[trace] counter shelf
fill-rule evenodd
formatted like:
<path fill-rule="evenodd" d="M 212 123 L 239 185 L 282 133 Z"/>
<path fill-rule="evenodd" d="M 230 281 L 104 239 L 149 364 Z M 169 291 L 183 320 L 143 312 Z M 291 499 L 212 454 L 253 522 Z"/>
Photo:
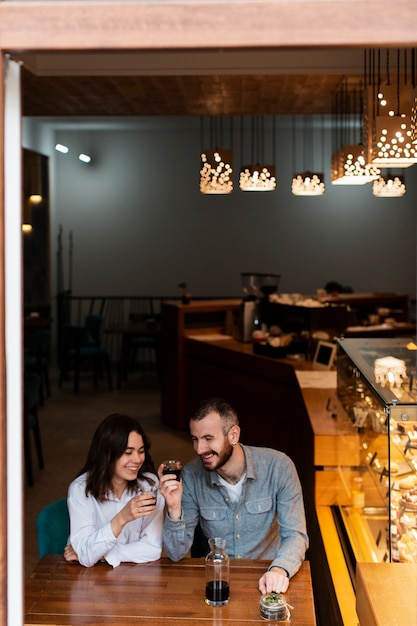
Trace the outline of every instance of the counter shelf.
<path fill-rule="evenodd" d="M 339 491 L 336 515 L 338 528 L 341 534 L 345 534 L 350 560 L 358 562 L 400 562 L 417 563 L 417 414 L 415 376 L 416 345 L 414 340 L 405 338 L 380 339 L 338 339 L 337 376 L 337 390 L 338 396 L 358 435 L 359 452 L 358 456 L 359 464 L 348 467 L 339 465 L 339 470 L 344 488 Z M 374 370 L 374 361 L 384 357 L 393 357 L 404 362 L 406 370 L 396 385 L 388 382 L 382 384 L 377 380 Z M 361 477 L 364 494 L 364 506 L 359 509 L 352 504 L 352 484 L 355 477 Z"/>

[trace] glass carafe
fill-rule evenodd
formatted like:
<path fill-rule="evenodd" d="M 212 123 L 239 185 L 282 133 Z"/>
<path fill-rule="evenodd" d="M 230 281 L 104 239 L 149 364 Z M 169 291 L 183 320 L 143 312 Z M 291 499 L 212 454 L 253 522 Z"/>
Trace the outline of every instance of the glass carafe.
<path fill-rule="evenodd" d="M 220 538 L 210 538 L 208 540 L 210 551 L 205 558 L 206 578 L 206 603 L 211 606 L 222 606 L 228 604 L 229 600 L 229 556 L 225 551 L 226 541 Z"/>

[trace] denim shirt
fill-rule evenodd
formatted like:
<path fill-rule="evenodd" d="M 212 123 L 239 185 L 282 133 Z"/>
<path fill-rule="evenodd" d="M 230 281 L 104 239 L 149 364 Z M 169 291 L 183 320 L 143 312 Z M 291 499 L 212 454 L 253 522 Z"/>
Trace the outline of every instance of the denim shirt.
<path fill-rule="evenodd" d="M 242 445 L 246 460 L 246 476 L 240 501 L 236 505 L 230 502 L 226 488 L 221 483 L 217 473 L 205 470 L 199 457 L 186 465 L 182 473 L 183 487 L 181 520 L 173 521 L 167 513 L 164 524 L 163 539 L 166 553 L 174 562 L 182 559 L 192 547 L 195 526 L 200 522 L 205 537 L 221 537 L 226 540 L 226 551 L 231 558 L 260 559 L 272 560 L 270 567 L 279 566 L 286 570 L 291 578 L 297 572 L 303 562 L 308 545 L 303 500 L 300 482 L 294 465 L 290 458 L 283 453 L 272 449 Z"/>

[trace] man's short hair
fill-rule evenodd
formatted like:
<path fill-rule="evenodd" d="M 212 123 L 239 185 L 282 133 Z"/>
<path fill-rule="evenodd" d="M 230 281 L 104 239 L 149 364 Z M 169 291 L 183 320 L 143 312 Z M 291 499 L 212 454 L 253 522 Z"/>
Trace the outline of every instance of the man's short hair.
<path fill-rule="evenodd" d="M 210 413 L 215 412 L 220 416 L 222 421 L 224 434 L 227 434 L 233 425 L 239 425 L 239 421 L 235 410 L 225 399 L 217 397 L 212 397 L 202 401 L 190 418 L 191 421 L 199 421 L 206 417 Z"/>

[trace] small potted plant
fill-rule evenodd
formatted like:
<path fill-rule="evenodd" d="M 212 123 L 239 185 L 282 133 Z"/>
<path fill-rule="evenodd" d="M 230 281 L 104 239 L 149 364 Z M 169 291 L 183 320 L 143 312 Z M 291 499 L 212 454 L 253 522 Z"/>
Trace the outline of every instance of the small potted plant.
<path fill-rule="evenodd" d="M 183 290 L 182 297 L 181 295 L 181 300 L 183 304 L 188 304 L 190 303 L 192 294 L 188 291 L 188 284 L 185 282 L 181 282 L 176 286 L 179 288 Z"/>

